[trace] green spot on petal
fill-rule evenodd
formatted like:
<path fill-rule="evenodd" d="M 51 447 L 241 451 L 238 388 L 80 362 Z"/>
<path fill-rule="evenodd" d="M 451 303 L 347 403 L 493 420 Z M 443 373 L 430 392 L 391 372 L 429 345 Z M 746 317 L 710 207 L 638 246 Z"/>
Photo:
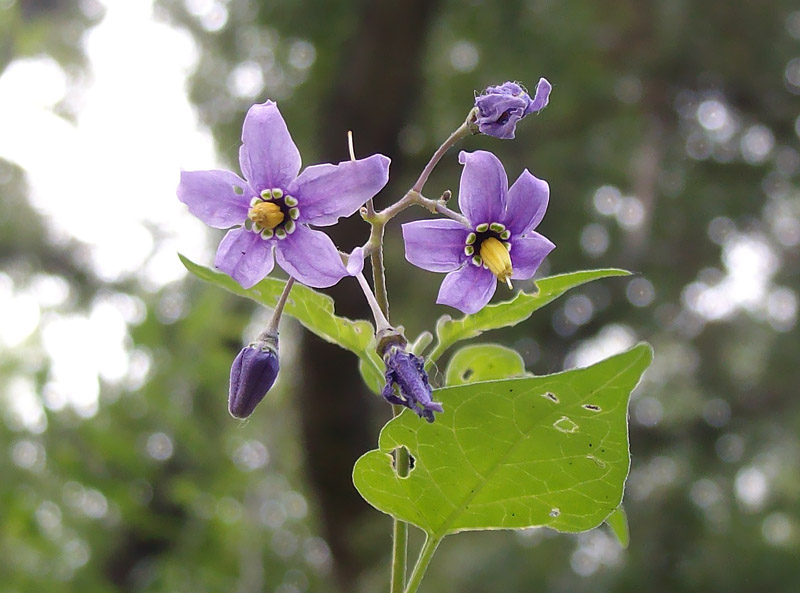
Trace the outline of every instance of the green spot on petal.
<path fill-rule="evenodd" d="M 473 244 L 476 240 L 477 237 L 475 232 L 470 232 L 467 237 L 466 240 L 466 244 L 469 245 Z"/>
<path fill-rule="evenodd" d="M 489 228 L 489 224 L 487 223 L 483 223 L 476 226 L 476 231 L 479 232 L 486 232 Z"/>
<path fill-rule="evenodd" d="M 297 199 L 291 196 L 287 195 L 284 199 L 284 202 L 286 206 L 291 207 L 297 206 L 298 202 Z"/>

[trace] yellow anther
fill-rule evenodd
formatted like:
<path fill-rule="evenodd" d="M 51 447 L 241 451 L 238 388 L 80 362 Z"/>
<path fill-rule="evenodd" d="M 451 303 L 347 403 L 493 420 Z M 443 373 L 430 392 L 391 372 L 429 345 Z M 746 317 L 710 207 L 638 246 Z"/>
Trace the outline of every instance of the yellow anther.
<path fill-rule="evenodd" d="M 284 219 L 284 215 L 279 206 L 273 202 L 259 202 L 251 207 L 248 213 L 248 218 L 263 229 L 273 229 L 281 223 Z"/>
<path fill-rule="evenodd" d="M 504 282 L 511 288 L 511 277 L 513 273 L 512 264 L 508 249 L 500 241 L 493 237 L 490 237 L 483 240 L 480 247 L 480 255 L 484 263 L 493 274 L 497 277 L 499 281 Z"/>

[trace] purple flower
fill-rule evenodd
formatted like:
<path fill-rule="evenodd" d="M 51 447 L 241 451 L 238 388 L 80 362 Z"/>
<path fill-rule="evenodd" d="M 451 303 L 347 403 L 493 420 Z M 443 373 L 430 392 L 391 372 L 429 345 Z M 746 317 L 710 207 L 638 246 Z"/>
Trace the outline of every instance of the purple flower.
<path fill-rule="evenodd" d="M 244 180 L 232 172 L 219 170 L 182 172 L 177 194 L 193 214 L 212 227 L 225 228 L 241 225 L 229 231 L 220 243 L 214 265 L 246 288 L 252 287 L 270 273 L 276 259 L 279 266 L 298 281 L 312 287 L 329 287 L 345 276 L 357 274 L 364 263 L 360 248 L 355 250 L 346 268 L 335 245 L 327 235 L 308 226 L 329 226 L 352 214 L 387 183 L 390 159 L 380 154 L 360 160 L 310 166 L 298 175 L 301 165 L 300 154 L 275 103 L 268 101 L 250 108 L 244 121 L 239 158 Z"/>
<path fill-rule="evenodd" d="M 424 369 L 424 361 L 419 357 L 406 351 L 404 347 L 395 345 L 390 347 L 384 358 L 386 366 L 386 384 L 381 395 L 390 403 L 407 407 L 429 422 L 434 422 L 433 412 L 443 412 L 441 404 L 432 401 L 432 390 L 429 383 L 427 373 Z"/>
<path fill-rule="evenodd" d="M 402 225 L 406 259 L 411 263 L 428 271 L 448 273 L 440 288 L 437 303 L 449 305 L 469 314 L 477 312 L 488 303 L 495 291 L 498 280 L 510 284 L 511 279 L 530 279 L 543 260 L 555 247 L 553 243 L 533 230 L 543 218 L 549 199 L 549 185 L 525 170 L 510 188 L 504 168 L 496 156 L 486 151 L 466 152 L 459 153 L 459 160 L 464 166 L 460 182 L 459 205 L 469 224 L 468 228 L 455 220 L 445 219 L 415 221 Z"/>
<path fill-rule="evenodd" d="M 259 340 L 242 349 L 233 362 L 231 369 L 228 405 L 229 411 L 232 416 L 243 419 L 249 417 L 275 382 L 279 371 L 279 361 L 277 349 L 277 337 L 272 341 Z"/>
<path fill-rule="evenodd" d="M 475 104 L 478 110 L 476 122 L 479 132 L 503 139 L 512 139 L 515 135 L 516 123 L 528 114 L 542 110 L 548 103 L 552 85 L 544 78 L 540 78 L 533 99 L 529 95 L 525 88 L 515 82 L 507 82 L 498 86 L 490 86 L 480 95 L 476 97 Z"/>

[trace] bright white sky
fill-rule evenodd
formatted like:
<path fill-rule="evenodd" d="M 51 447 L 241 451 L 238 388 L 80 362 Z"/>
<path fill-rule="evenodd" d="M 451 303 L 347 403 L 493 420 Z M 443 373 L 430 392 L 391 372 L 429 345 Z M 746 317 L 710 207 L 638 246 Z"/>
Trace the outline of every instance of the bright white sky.
<path fill-rule="evenodd" d="M 71 96 L 80 104 L 75 124 L 56 116 L 52 108 L 67 94 L 67 80 L 58 65 L 47 56 L 15 61 L 0 78 L 0 156 L 18 164 L 27 171 L 32 201 L 57 237 L 71 236 L 89 245 L 93 267 L 103 279 L 112 280 L 135 274 L 153 290 L 185 274 L 176 254 L 180 251 L 203 262 L 211 256 L 207 230 L 174 197 L 180 169 L 204 169 L 218 166 L 209 132 L 200 129 L 185 92 L 186 78 L 194 66 L 198 54 L 190 35 L 153 21 L 151 1 L 105 0 L 106 16 L 84 39 L 90 64 L 90 81 Z M 53 380 L 45 391 L 45 404 L 56 409 L 69 404 L 88 417 L 96 409 L 100 376 L 108 380 L 131 380 L 131 353 L 126 342 L 126 324 L 135 314 L 136 304 L 112 298 L 99 301 L 86 316 L 63 316 L 45 312 L 46 306 L 66 297 L 63 286 L 44 277 L 36 289 L 25 293 L 0 273 L 0 355 L 18 348 L 40 325 L 44 350 L 54 361 Z M 43 430 L 40 400 L 25 380 L 10 382 L 6 395 L 22 426 Z M 146 225 L 159 229 L 168 239 L 156 245 Z"/>

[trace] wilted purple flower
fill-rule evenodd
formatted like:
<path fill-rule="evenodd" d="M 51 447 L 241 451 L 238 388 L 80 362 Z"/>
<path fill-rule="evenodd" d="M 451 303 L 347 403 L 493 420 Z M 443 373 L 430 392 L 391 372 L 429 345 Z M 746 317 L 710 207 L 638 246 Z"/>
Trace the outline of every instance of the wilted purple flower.
<path fill-rule="evenodd" d="M 277 337 L 274 342 L 261 340 L 244 347 L 236 357 L 231 368 L 228 404 L 229 411 L 232 416 L 243 419 L 249 417 L 275 382 L 279 371 L 279 361 L 277 347 Z"/>
<path fill-rule="evenodd" d="M 496 156 L 485 151 L 459 153 L 459 162 L 464 165 L 460 182 L 459 207 L 469 223 L 469 228 L 452 219 L 420 220 L 402 225 L 406 259 L 418 267 L 435 272 L 448 272 L 438 294 L 437 303 L 449 305 L 469 314 L 477 312 L 488 303 L 495 291 L 498 279 L 510 285 L 510 279 L 530 279 L 543 260 L 555 247 L 553 243 L 533 230 L 543 218 L 549 201 L 549 185 L 525 170 L 510 188 L 504 168 Z"/>
<path fill-rule="evenodd" d="M 390 347 L 384 358 L 386 366 L 386 384 L 381 395 L 390 403 L 407 407 L 429 422 L 434 422 L 433 412 L 443 412 L 441 404 L 432 401 L 432 390 L 429 383 L 427 373 L 424 369 L 424 361 L 419 357 L 406 351 L 403 347 L 394 345 Z"/>
<path fill-rule="evenodd" d="M 476 122 L 479 132 L 503 139 L 512 139 L 515 135 L 515 129 L 517 122 L 528 114 L 542 110 L 548 103 L 552 85 L 544 78 L 540 78 L 533 98 L 531 98 L 526 89 L 516 82 L 507 82 L 498 86 L 490 86 L 480 95 L 475 98 L 475 105 L 478 110 Z"/>
<path fill-rule="evenodd" d="M 298 281 L 312 287 L 329 287 L 345 276 L 357 274 L 363 265 L 363 255 L 360 249 L 355 250 L 346 269 L 332 240 L 321 231 L 312 230 L 308 225 L 327 226 L 335 224 L 339 218 L 351 215 L 387 183 L 390 159 L 380 154 L 357 160 L 311 166 L 298 175 L 301 165 L 300 154 L 275 103 L 269 101 L 250 107 L 244 122 L 239 158 L 244 180 L 232 172 L 219 170 L 182 172 L 177 194 L 180 200 L 188 205 L 190 211 L 213 228 L 226 228 L 241 225 L 229 231 L 220 243 L 214 265 L 246 288 L 252 287 L 271 272 L 276 258 L 279 266 Z"/>

